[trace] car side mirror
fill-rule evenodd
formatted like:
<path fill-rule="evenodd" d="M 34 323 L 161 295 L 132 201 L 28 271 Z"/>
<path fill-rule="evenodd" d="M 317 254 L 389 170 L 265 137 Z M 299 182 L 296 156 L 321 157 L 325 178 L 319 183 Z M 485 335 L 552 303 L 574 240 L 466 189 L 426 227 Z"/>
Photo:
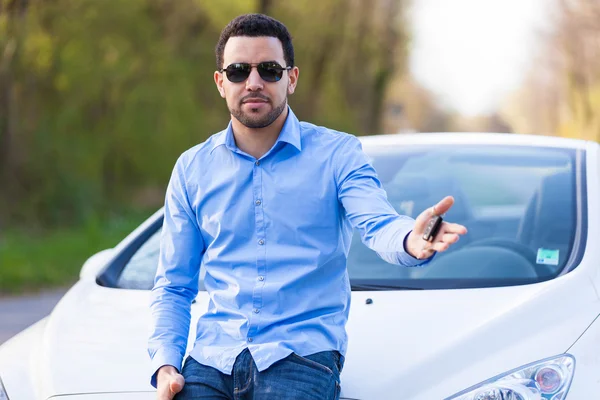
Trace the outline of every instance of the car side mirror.
<path fill-rule="evenodd" d="M 114 254 L 114 248 L 103 250 L 93 255 L 85 261 L 81 269 L 80 274 L 80 279 L 95 279 L 98 274 L 102 269 L 112 258 Z"/>

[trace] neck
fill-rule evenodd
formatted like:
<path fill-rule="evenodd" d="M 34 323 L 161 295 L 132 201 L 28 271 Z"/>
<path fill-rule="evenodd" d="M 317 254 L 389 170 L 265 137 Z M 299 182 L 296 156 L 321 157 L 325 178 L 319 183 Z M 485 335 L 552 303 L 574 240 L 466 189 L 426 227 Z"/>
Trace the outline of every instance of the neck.
<path fill-rule="evenodd" d="M 275 121 L 268 126 L 263 128 L 250 128 L 240 123 L 237 119 L 232 117 L 232 123 L 233 133 L 237 147 L 244 152 L 258 159 L 271 149 L 276 142 L 278 138 L 285 121 L 288 114 L 288 109 L 286 106 L 284 110 Z"/>

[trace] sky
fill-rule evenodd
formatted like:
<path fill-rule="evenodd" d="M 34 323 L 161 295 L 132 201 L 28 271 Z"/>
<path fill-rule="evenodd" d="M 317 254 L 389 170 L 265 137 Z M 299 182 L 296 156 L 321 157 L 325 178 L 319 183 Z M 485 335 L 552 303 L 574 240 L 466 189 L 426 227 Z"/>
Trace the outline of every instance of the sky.
<path fill-rule="evenodd" d="M 411 49 L 410 69 L 416 80 L 434 93 L 442 105 L 467 116 L 489 113 L 497 107 L 504 97 L 516 89 L 530 66 L 541 31 L 548 28 L 549 5 L 552 0 L 412 0 L 413 6 L 409 13 L 413 35 Z"/>

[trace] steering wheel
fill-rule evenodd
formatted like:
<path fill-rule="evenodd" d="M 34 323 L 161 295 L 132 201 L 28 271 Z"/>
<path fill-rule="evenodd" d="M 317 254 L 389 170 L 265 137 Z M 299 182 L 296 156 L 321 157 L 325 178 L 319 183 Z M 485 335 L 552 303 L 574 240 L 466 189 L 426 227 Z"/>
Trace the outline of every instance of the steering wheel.
<path fill-rule="evenodd" d="M 507 248 L 516 252 L 522 256 L 532 264 L 540 277 L 552 275 L 554 272 L 549 266 L 541 264 L 537 264 L 537 255 L 531 248 L 519 242 L 506 238 L 487 238 L 474 241 L 466 245 L 465 248 L 472 247 L 478 247 L 487 246 Z"/>

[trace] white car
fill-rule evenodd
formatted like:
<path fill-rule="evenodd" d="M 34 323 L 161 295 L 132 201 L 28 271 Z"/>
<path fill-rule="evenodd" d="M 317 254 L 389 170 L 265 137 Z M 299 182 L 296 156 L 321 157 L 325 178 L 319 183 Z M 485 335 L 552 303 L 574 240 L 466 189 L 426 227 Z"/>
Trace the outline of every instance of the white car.
<path fill-rule="evenodd" d="M 393 205 L 402 213 L 413 217 L 448 194 L 457 200 L 445 220 L 464 224 L 470 232 L 447 252 L 438 254 L 426 268 L 406 268 L 388 264 L 363 245 L 356 234 L 347 263 L 353 290 L 348 330 L 349 347 L 342 376 L 342 399 L 368 400 L 500 400 L 571 400 L 592 399 L 600 392 L 600 245 L 593 240 L 600 238 L 599 147 L 596 143 L 558 138 L 505 134 L 402 134 L 361 138 Z M 82 268 L 81 277 L 49 315 L 0 347 L 0 399 L 154 399 L 154 390 L 150 385 L 150 362 L 146 348 L 150 322 L 149 295 L 157 265 L 162 212 L 158 211 L 114 248 L 92 256 Z M 207 309 L 208 294 L 201 290 L 192 307 L 193 319 Z"/>

